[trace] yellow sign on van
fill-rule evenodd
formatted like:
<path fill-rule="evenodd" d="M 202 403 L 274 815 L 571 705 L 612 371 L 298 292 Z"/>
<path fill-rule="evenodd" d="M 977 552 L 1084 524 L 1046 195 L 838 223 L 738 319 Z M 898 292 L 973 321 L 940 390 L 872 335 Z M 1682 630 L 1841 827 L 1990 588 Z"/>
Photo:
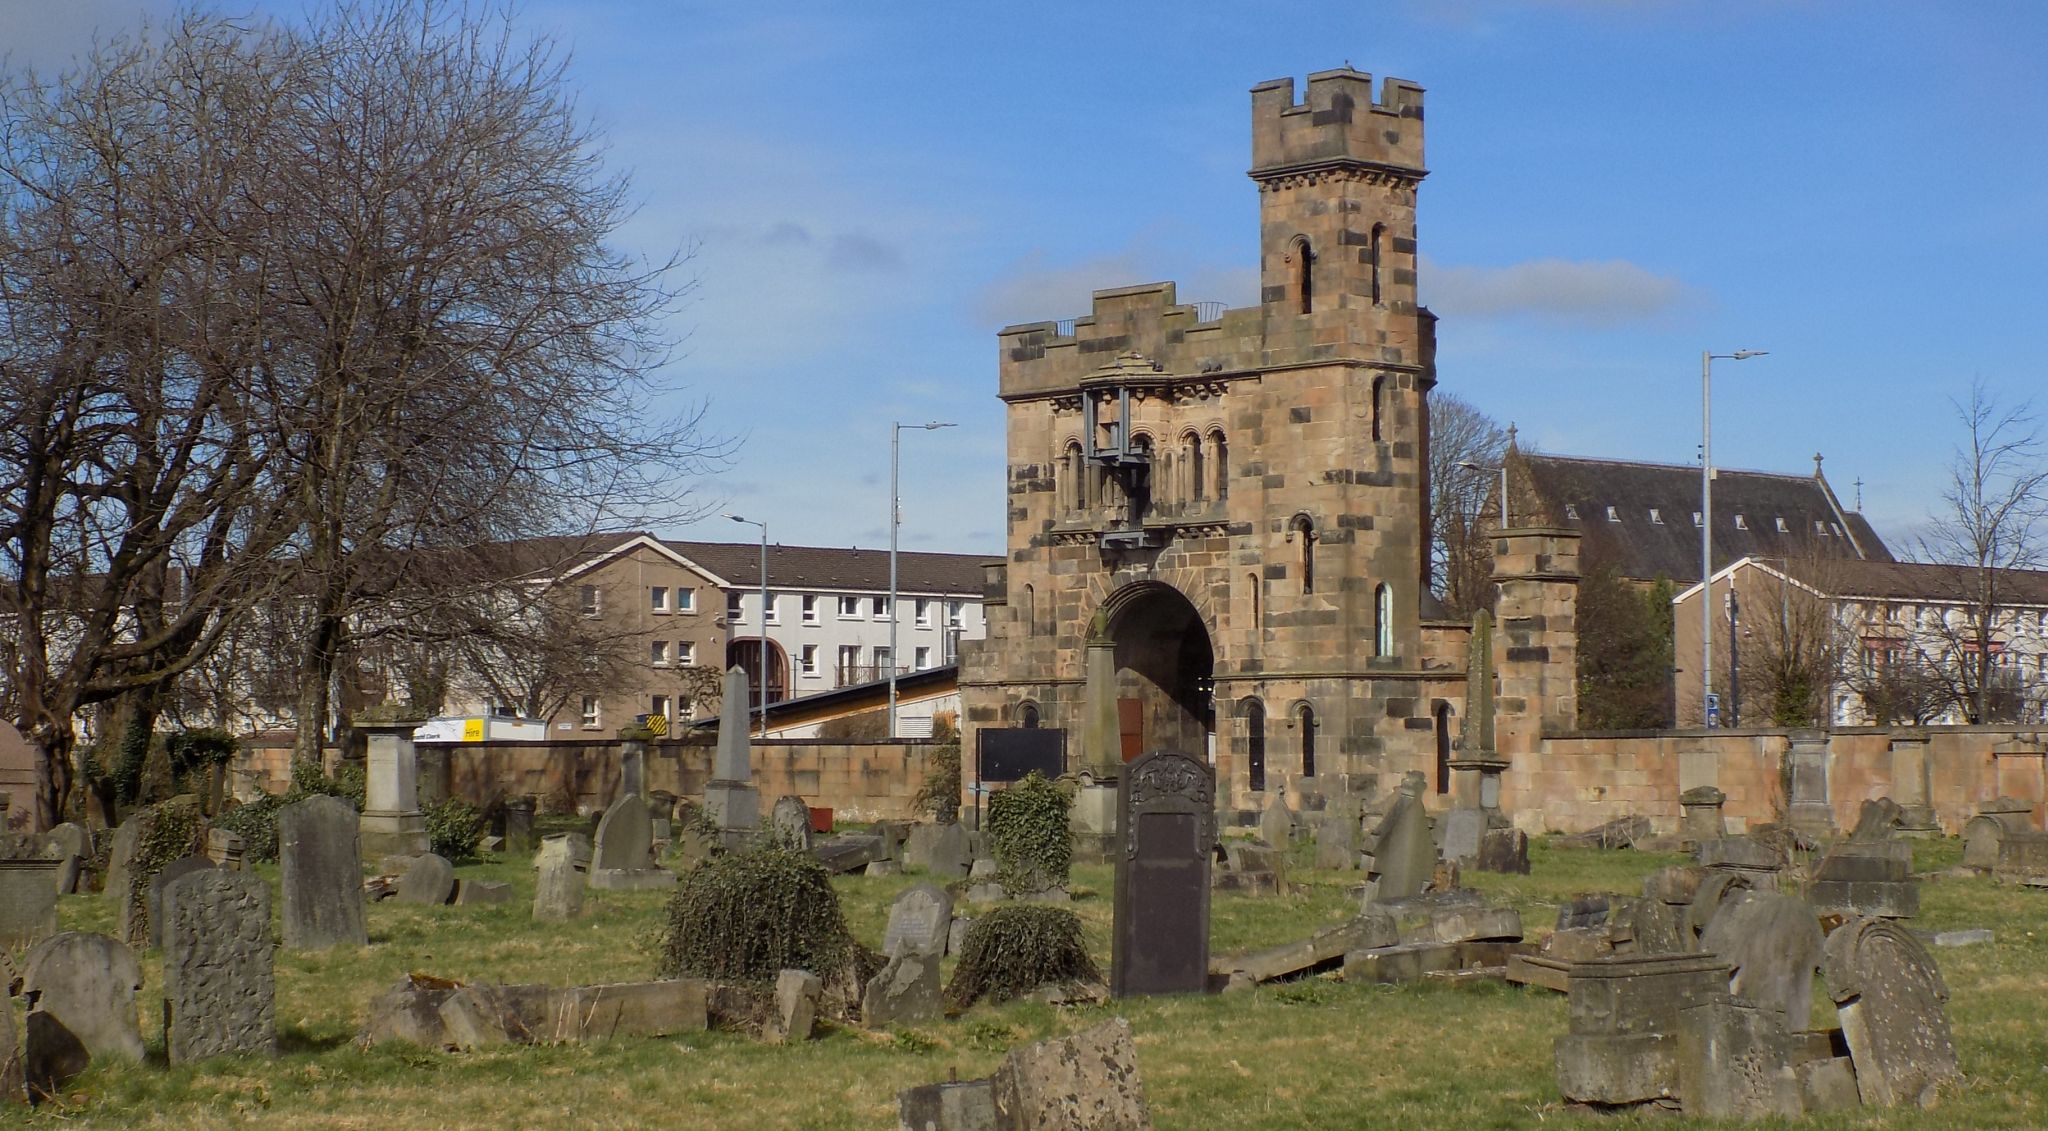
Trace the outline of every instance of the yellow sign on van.
<path fill-rule="evenodd" d="M 464 719 L 462 738 L 462 742 L 483 742 L 485 735 L 485 721 L 480 718 Z"/>

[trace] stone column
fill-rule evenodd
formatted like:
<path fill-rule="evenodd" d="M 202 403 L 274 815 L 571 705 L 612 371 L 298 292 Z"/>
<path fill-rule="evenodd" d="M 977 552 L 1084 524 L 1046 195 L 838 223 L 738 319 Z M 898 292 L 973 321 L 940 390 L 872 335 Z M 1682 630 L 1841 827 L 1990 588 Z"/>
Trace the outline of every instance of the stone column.
<path fill-rule="evenodd" d="M 1903 809 L 1898 831 L 1901 835 L 1916 838 L 1927 838 L 1943 835 L 1931 803 L 1930 770 L 1928 759 L 1929 741 L 1925 733 L 1897 734 L 1890 740 L 1891 770 L 1891 797 Z"/>
<path fill-rule="evenodd" d="M 1083 756 L 1088 768 L 1100 779 L 1105 779 L 1113 785 L 1122 766 L 1121 733 L 1117 705 L 1115 642 L 1107 635 L 1106 618 L 1098 613 L 1085 647 L 1085 682 Z"/>
<path fill-rule="evenodd" d="M 406 705 L 385 705 L 360 711 L 353 720 L 355 728 L 368 737 L 366 806 L 359 820 L 363 855 L 369 859 L 390 855 L 419 855 L 427 853 L 430 844 L 419 802 L 417 753 L 411 736 L 426 716 Z"/>
<path fill-rule="evenodd" d="M 1817 837 L 1833 837 L 1837 831 L 1828 788 L 1828 771 L 1829 753 L 1827 731 L 1814 729 L 1798 729 L 1790 733 L 1791 746 L 1785 755 L 1790 773 L 1790 789 L 1788 797 L 1789 822 L 1795 830 Z"/>
<path fill-rule="evenodd" d="M 1503 756 L 1537 753 L 1543 734 L 1568 732 L 1577 729 L 1576 606 L 1580 533 L 1574 530 L 1558 528 L 1511 528 L 1497 533 L 1493 575 L 1499 587 L 1499 626 L 1494 651 L 1499 673 L 1498 748 Z"/>
<path fill-rule="evenodd" d="M 745 672 L 736 665 L 726 671 L 712 781 L 706 786 L 705 813 L 719 830 L 721 839 L 727 848 L 739 848 L 755 835 L 760 819 L 759 792 L 751 783 L 751 751 L 749 735 L 748 686 Z"/>

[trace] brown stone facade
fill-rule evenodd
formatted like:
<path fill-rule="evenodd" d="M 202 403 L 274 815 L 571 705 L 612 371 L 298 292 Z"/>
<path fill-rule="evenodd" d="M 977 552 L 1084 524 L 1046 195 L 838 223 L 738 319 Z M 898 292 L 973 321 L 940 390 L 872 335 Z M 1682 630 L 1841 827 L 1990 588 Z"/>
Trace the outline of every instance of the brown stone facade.
<path fill-rule="evenodd" d="M 1428 397 L 1435 379 L 1433 315 L 1416 304 L 1416 191 L 1424 175 L 1421 88 L 1342 69 L 1311 75 L 1302 101 L 1290 79 L 1253 88 L 1253 178 L 1260 198 L 1261 303 L 1241 310 L 1181 303 L 1171 282 L 1095 292 L 1091 313 L 1068 322 L 1018 324 L 1000 332 L 1000 394 L 1008 409 L 1008 555 L 991 580 L 989 640 L 963 654 L 962 690 L 969 751 L 979 728 L 1038 723 L 1068 729 L 1075 761 L 1105 762 L 1159 748 L 1201 754 L 1211 742 L 1225 806 L 1256 807 L 1275 788 L 1297 795 L 1369 794 L 1406 769 L 1428 770 L 1447 752 L 1463 702 L 1462 625 L 1425 625 Z M 1092 634 L 1114 646 L 1116 715 L 1086 711 L 1087 643 Z M 1531 694 L 1562 711 L 1570 693 L 1542 685 Z M 1529 617 L 1556 615 L 1535 595 Z"/>

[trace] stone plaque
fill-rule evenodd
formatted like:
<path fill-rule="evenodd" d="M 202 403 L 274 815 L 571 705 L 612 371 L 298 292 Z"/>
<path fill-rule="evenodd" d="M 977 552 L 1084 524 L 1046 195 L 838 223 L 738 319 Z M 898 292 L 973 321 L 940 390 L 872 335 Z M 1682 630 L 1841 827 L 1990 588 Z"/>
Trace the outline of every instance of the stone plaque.
<path fill-rule="evenodd" d="M 1117 853 L 1111 976 L 1112 993 L 1117 996 L 1206 992 L 1208 987 L 1211 849 L 1215 841 L 1213 773 L 1199 758 L 1163 750 L 1142 756 L 1126 766 L 1119 783 L 1119 825 L 1122 849 Z"/>
<path fill-rule="evenodd" d="M 1890 1106 L 1905 1103 L 1931 1106 L 1941 1085 L 1961 1074 L 1946 1004 L 1949 994 L 1934 959 L 1908 930 L 1886 919 L 1866 918 L 1845 922 L 1827 938 L 1823 954 L 1823 974 L 1830 994 L 1838 1004 L 1843 1034 L 1850 1048 L 1859 1092 L 1866 1106 Z"/>
<path fill-rule="evenodd" d="M 290 949 L 316 949 L 336 945 L 367 945 L 358 816 L 350 803 L 330 796 L 313 796 L 280 809 L 277 816 L 282 899 L 283 944 Z"/>
<path fill-rule="evenodd" d="M 909 950 L 941 956 L 946 950 L 952 912 L 952 898 L 944 889 L 932 884 L 921 884 L 903 892 L 892 904 L 884 939 L 883 954 L 891 956 Z"/>
<path fill-rule="evenodd" d="M 229 1053 L 275 1054 L 276 1046 L 271 900 L 268 884 L 258 875 L 206 868 L 173 881 L 164 891 L 165 944 L 164 973 L 166 1043 L 170 1062 L 181 1063 Z"/>

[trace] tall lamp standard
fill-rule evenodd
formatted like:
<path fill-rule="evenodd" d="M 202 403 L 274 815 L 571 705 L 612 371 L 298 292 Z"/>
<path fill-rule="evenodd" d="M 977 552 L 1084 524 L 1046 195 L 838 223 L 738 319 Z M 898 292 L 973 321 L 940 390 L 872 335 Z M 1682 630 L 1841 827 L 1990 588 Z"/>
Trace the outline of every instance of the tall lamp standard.
<path fill-rule="evenodd" d="M 1712 664 L 1711 545 L 1712 517 L 1711 491 L 1712 473 L 1710 440 L 1711 436 L 1711 362 L 1716 359 L 1742 360 L 1766 355 L 1768 351 L 1744 349 L 1726 355 L 1702 351 L 1702 469 L 1701 492 L 1702 507 L 1701 536 L 1702 586 L 1701 604 L 1702 642 L 1702 725 L 1711 726 L 1716 721 L 1710 709 Z"/>
<path fill-rule="evenodd" d="M 1505 462 L 1498 467 L 1482 465 L 1470 460 L 1461 461 L 1457 466 L 1463 469 L 1478 472 L 1497 472 L 1499 476 L 1500 501 L 1499 505 L 1501 529 L 1509 528 L 1508 488 L 1508 472 Z"/>
<path fill-rule="evenodd" d="M 766 567 L 768 539 L 768 529 L 765 521 L 754 521 L 732 513 L 726 513 L 722 516 L 738 523 L 757 526 L 761 532 L 759 566 L 760 588 L 760 670 L 759 675 L 760 697 L 760 736 L 766 738 L 770 669 L 769 663 L 768 616 L 768 576 Z"/>
<path fill-rule="evenodd" d="M 889 568 L 889 659 L 887 723 L 889 739 L 896 739 L 898 708 L 897 679 L 900 668 L 897 655 L 898 597 L 898 533 L 901 521 L 899 479 L 900 451 L 900 434 L 906 427 L 929 431 L 956 426 L 950 422 L 931 421 L 920 425 L 892 422 L 890 494 L 891 498 Z"/>

